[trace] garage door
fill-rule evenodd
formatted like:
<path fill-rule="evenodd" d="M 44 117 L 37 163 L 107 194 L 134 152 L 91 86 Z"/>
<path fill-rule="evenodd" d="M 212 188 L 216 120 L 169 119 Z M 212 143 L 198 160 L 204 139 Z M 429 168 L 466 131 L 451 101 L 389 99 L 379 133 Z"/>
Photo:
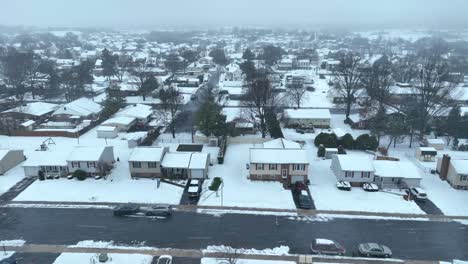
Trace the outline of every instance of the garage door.
<path fill-rule="evenodd" d="M 204 177 L 204 175 L 203 170 L 192 170 L 191 173 L 191 178 L 193 178 L 200 179 Z"/>
<path fill-rule="evenodd" d="M 300 182 L 304 182 L 304 176 L 291 176 L 291 183 Z"/>

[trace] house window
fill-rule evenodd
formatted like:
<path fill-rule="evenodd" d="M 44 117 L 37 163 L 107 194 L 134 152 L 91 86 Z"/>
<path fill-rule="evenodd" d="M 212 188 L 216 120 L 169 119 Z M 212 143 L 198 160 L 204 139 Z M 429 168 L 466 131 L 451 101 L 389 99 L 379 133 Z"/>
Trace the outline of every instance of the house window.
<path fill-rule="evenodd" d="M 277 170 L 277 164 L 269 164 L 269 170 Z"/>
<path fill-rule="evenodd" d="M 256 170 L 264 170 L 264 164 L 256 164 Z"/>
<path fill-rule="evenodd" d="M 345 177 L 348 178 L 348 177 L 353 178 L 354 176 L 354 172 L 352 171 L 345 171 Z"/>
<path fill-rule="evenodd" d="M 158 167 L 157 162 L 148 162 L 148 168 L 157 168 Z"/>
<path fill-rule="evenodd" d="M 132 162 L 133 169 L 134 168 L 141 168 L 141 162 Z"/>
<path fill-rule="evenodd" d="M 96 166 L 95 162 L 87 162 L 87 167 L 90 168 L 95 168 Z"/>
<path fill-rule="evenodd" d="M 370 172 L 361 172 L 361 178 L 370 178 Z"/>
<path fill-rule="evenodd" d="M 72 162 L 72 168 L 80 168 L 80 162 Z"/>
<path fill-rule="evenodd" d="M 468 181 L 468 175 L 460 175 L 460 181 Z"/>
<path fill-rule="evenodd" d="M 293 170 L 298 171 L 304 171 L 305 169 L 305 164 L 293 164 Z"/>

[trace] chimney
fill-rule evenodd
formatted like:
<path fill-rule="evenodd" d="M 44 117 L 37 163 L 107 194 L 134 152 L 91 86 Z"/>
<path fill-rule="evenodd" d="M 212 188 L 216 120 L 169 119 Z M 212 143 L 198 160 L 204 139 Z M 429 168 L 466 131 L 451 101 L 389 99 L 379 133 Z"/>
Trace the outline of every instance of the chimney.
<path fill-rule="evenodd" d="M 443 156 L 441 165 L 440 170 L 440 177 L 442 180 L 446 180 L 447 178 L 448 170 L 451 158 L 449 155 L 445 154 Z"/>

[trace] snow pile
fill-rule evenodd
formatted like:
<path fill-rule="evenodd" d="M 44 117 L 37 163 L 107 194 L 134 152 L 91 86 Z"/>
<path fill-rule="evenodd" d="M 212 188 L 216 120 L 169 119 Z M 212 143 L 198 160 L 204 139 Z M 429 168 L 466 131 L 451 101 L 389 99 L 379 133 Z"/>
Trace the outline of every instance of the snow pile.
<path fill-rule="evenodd" d="M 10 258 L 13 254 L 14 255 L 15 252 L 9 251 L 4 251 L 6 252 L 1 252 L 0 255 L 0 261 L 6 259 Z"/>
<path fill-rule="evenodd" d="M 117 249 L 128 249 L 149 250 L 156 250 L 159 248 L 153 247 L 148 247 L 144 246 L 145 242 L 134 243 L 134 245 L 116 245 L 115 246 L 114 241 L 99 241 L 89 240 L 79 241 L 76 245 L 67 246 L 70 248 L 96 248 Z"/>
<path fill-rule="evenodd" d="M 216 217 L 220 217 L 225 214 L 237 214 L 258 215 L 265 215 L 286 216 L 293 217 L 297 216 L 297 213 L 291 212 L 284 212 L 266 211 L 262 211 L 242 210 L 228 210 L 208 209 L 197 209 L 197 213 L 211 215 Z"/>
<path fill-rule="evenodd" d="M 52 264 L 61 264 L 82 263 L 99 263 L 99 254 L 89 253 L 62 253 Z M 125 264 L 129 263 L 140 264 L 148 264 L 152 263 L 153 257 L 149 255 L 137 254 L 114 254 L 112 253 L 108 255 L 109 260 L 105 263 L 112 264 Z"/>
<path fill-rule="evenodd" d="M 0 246 L 22 246 L 26 243 L 24 242 L 26 241 L 19 239 L 15 240 L 4 240 L 0 241 Z"/>
<path fill-rule="evenodd" d="M 203 253 L 210 253 L 231 252 L 237 252 L 242 254 L 251 255 L 278 255 L 276 256 L 285 255 L 289 255 L 289 250 L 291 249 L 287 246 L 285 246 L 281 245 L 281 246 L 270 249 L 264 249 L 260 250 L 254 249 L 233 248 L 229 246 L 219 245 L 221 246 L 208 246 L 205 250 L 204 248 Z"/>

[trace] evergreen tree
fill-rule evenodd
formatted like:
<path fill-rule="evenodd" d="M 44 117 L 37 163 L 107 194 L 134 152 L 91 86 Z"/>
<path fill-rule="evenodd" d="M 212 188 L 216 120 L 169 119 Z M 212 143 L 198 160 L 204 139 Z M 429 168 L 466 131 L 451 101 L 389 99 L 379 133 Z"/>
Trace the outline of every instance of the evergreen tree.
<path fill-rule="evenodd" d="M 213 62 L 219 65 L 224 66 L 228 64 L 229 62 L 229 60 L 227 58 L 223 49 L 213 49 L 209 54 L 209 56 L 213 58 Z"/>
<path fill-rule="evenodd" d="M 100 120 L 105 120 L 107 119 L 117 112 L 123 107 L 125 106 L 125 98 L 122 94 L 119 87 L 114 85 L 111 86 L 107 88 L 107 95 L 105 100 L 103 103 L 103 109 L 101 113 Z"/>
<path fill-rule="evenodd" d="M 114 56 L 109 50 L 105 49 L 104 49 L 101 56 L 102 62 L 102 68 L 103 76 L 107 77 L 109 79 L 117 73 L 117 65 L 118 57 Z"/>
<path fill-rule="evenodd" d="M 143 98 L 143 102 L 144 101 L 146 100 L 146 96 L 150 94 L 152 91 L 156 90 L 159 86 L 159 84 L 157 80 L 154 76 L 150 76 L 149 78 L 144 81 L 140 88 L 140 91 L 139 91 Z"/>
<path fill-rule="evenodd" d="M 248 61 L 254 60 L 255 58 L 255 56 L 252 51 L 248 48 L 244 51 L 242 58 Z"/>
<path fill-rule="evenodd" d="M 218 137 L 226 135 L 227 131 L 226 116 L 222 114 L 222 107 L 212 101 L 207 101 L 202 105 L 197 113 L 197 119 L 198 129 L 206 136 L 214 136 Z"/>

